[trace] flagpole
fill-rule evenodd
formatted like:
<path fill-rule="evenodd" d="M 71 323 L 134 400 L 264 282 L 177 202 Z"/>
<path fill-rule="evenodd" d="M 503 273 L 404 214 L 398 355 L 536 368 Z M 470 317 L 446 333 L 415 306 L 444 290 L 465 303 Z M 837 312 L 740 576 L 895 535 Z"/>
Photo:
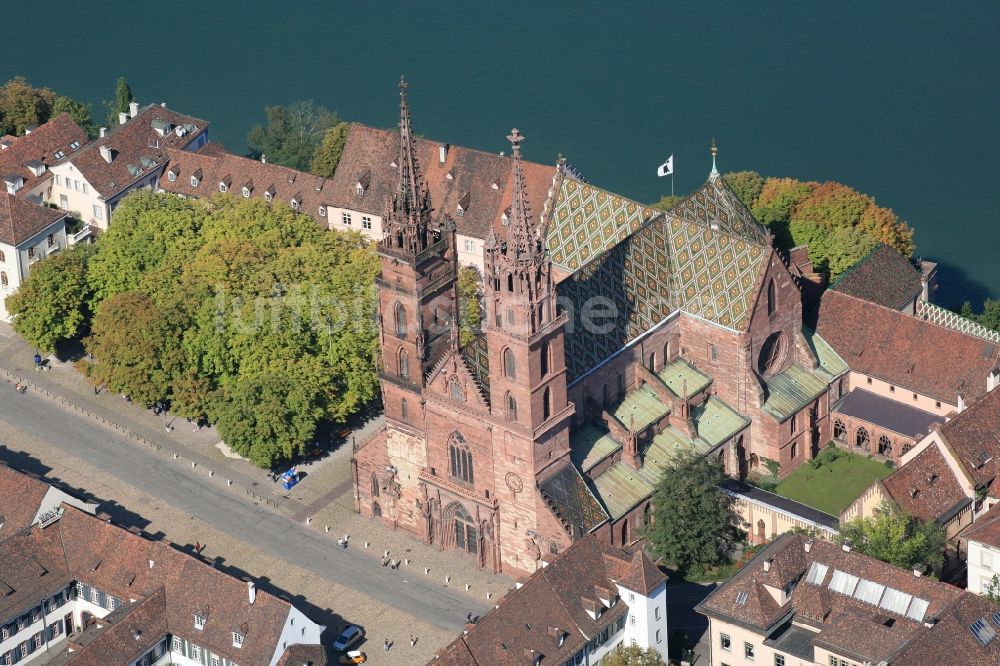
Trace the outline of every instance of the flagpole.
<path fill-rule="evenodd" d="M 671 197 L 675 196 L 674 195 L 674 181 L 673 168 L 671 171 Z"/>

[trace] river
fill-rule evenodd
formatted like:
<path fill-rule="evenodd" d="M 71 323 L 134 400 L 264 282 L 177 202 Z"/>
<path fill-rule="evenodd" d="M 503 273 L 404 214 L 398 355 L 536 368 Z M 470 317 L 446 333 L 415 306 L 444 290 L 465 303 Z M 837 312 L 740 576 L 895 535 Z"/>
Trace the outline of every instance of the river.
<path fill-rule="evenodd" d="M 526 157 L 552 163 L 561 152 L 593 183 L 648 203 L 669 192 L 669 180 L 655 177 L 656 166 L 674 153 L 678 194 L 697 188 L 710 171 L 709 143 L 717 138 L 721 171 L 754 169 L 764 174 L 843 182 L 873 195 L 917 228 L 918 253 L 942 263 L 940 301 L 946 304 L 1000 295 L 1000 271 L 995 270 L 1000 189 L 991 178 L 1000 163 L 1000 53 L 994 37 L 1000 25 L 1000 4 L 989 0 L 961 2 L 769 1 L 720 3 L 692 0 L 653 2 L 335 2 L 331 0 L 169 2 L 51 0 L 45 3 L 7 3 L 0 52 L 0 78 L 23 74 L 31 82 L 95 104 L 95 116 L 103 116 L 102 100 L 112 98 L 117 75 L 125 75 L 141 103 L 166 101 L 171 107 L 211 121 L 211 136 L 231 149 L 243 150 L 246 132 L 267 106 L 309 97 L 352 120 L 388 127 L 396 123 L 397 78 L 408 75 L 416 131 L 426 136 L 490 150 L 503 150 L 507 131 L 515 124 L 527 136 Z"/>

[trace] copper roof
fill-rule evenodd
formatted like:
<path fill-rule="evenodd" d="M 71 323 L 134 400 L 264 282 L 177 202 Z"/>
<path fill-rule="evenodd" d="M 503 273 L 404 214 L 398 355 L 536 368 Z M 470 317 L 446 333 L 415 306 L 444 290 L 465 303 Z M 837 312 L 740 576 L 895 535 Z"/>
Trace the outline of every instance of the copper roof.
<path fill-rule="evenodd" d="M 865 374 L 953 405 L 957 404 L 960 393 L 968 403 L 985 394 L 987 374 L 996 367 L 1000 358 L 1000 346 L 973 336 L 951 330 L 886 307 L 837 291 L 827 290 L 822 297 L 816 330 L 853 371 Z"/>
<path fill-rule="evenodd" d="M 0 242 L 15 247 L 26 241 L 66 216 L 64 211 L 47 207 L 12 195 L 5 192 L 0 192 Z"/>

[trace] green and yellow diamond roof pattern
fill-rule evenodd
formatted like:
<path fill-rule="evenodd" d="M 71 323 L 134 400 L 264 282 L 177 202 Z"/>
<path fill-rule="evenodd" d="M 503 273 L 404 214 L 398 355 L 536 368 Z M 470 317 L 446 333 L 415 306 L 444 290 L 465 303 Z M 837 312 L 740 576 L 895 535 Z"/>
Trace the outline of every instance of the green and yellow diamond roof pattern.
<path fill-rule="evenodd" d="M 563 180 L 556 201 L 547 242 L 553 263 L 572 274 L 558 284 L 558 295 L 573 302 L 575 323 L 566 336 L 567 369 L 571 378 L 578 377 L 679 309 L 726 327 L 741 330 L 746 323 L 757 283 L 770 249 L 767 233 L 719 177 L 714 177 L 670 212 L 660 212 L 566 176 Z M 596 329 L 581 320 L 582 313 L 595 301 L 611 307 L 614 325 Z"/>

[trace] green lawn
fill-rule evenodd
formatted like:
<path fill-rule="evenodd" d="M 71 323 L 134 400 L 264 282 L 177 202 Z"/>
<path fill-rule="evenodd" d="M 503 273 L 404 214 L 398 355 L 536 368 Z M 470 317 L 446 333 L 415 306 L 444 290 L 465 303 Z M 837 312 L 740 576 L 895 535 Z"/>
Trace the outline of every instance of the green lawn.
<path fill-rule="evenodd" d="M 778 484 L 774 491 L 779 495 L 799 502 L 832 515 L 836 517 L 876 480 L 887 476 L 894 471 L 882 463 L 865 457 L 837 449 L 835 459 L 827 448 L 818 457 L 822 462 L 816 470 L 810 463 L 804 463 Z"/>

